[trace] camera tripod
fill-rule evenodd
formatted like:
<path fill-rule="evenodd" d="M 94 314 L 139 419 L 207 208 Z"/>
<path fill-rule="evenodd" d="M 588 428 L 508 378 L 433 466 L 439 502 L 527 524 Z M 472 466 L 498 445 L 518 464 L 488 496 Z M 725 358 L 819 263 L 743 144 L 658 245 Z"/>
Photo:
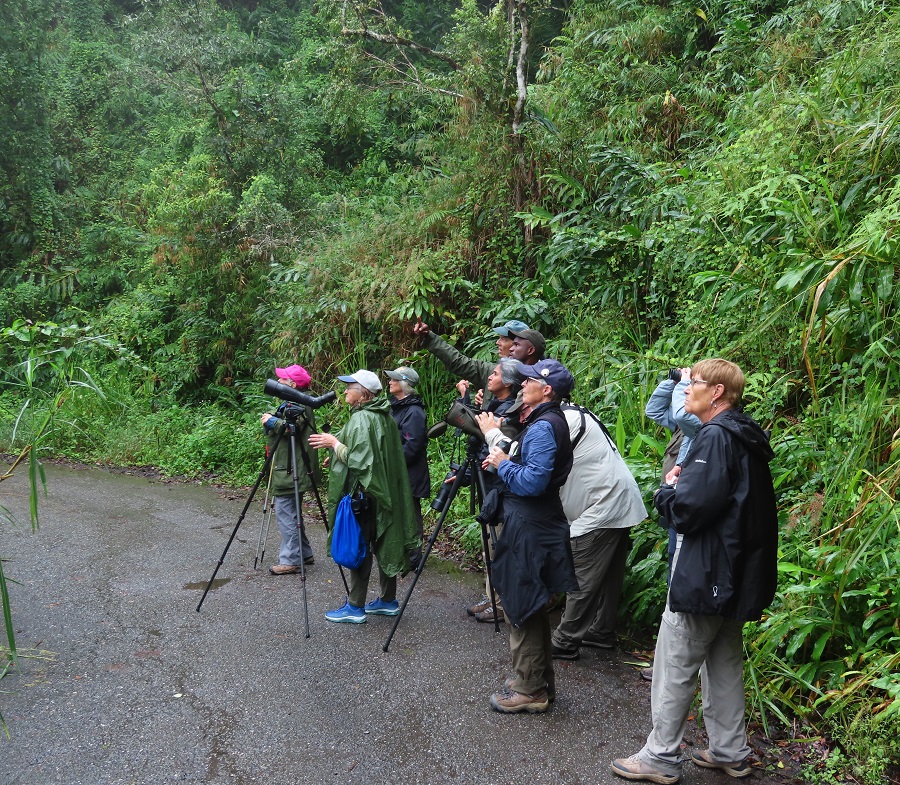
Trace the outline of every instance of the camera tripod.
<path fill-rule="evenodd" d="M 473 515 L 480 508 L 486 495 L 486 482 L 478 453 L 483 443 L 477 436 L 469 436 L 467 440 L 466 457 L 459 467 L 446 495 L 439 493 L 435 501 L 443 498 L 443 505 L 433 531 L 419 558 L 412 581 L 402 601 L 390 631 L 382 647 L 383 651 L 387 653 L 391 641 L 402 618 L 403 614 L 442 526 L 456 496 L 463 485 L 467 476 L 471 478 L 470 511 Z M 489 543 L 496 546 L 496 534 L 494 526 L 481 523 L 481 531 L 486 573 L 491 590 L 491 605 L 493 610 L 495 631 L 499 632 L 498 610 L 496 603 L 496 596 L 491 575 L 491 561 Z"/>
<path fill-rule="evenodd" d="M 220 558 L 204 591 L 196 610 L 200 611 L 203 603 L 242 523 L 245 516 L 264 477 L 271 476 L 271 466 L 278 446 L 286 432 L 290 439 L 290 453 L 292 465 L 293 490 L 299 528 L 302 513 L 297 470 L 297 421 L 301 419 L 311 432 L 315 432 L 315 426 L 306 409 L 294 403 L 284 402 L 282 412 L 285 422 L 272 448 L 267 454 L 262 467 Z M 328 521 L 317 487 L 310 459 L 302 447 L 299 451 L 304 463 L 305 470 L 310 480 L 314 496 L 326 527 Z M 310 638 L 305 568 L 303 557 L 300 561 L 300 574 L 304 611 L 305 638 Z M 341 568 L 341 576 L 346 589 L 348 584 Z"/>

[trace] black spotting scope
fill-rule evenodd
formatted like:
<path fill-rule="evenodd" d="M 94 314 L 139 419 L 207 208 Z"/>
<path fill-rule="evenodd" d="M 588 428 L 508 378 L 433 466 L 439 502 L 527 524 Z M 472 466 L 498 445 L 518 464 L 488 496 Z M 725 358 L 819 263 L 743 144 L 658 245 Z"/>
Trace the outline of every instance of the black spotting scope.
<path fill-rule="evenodd" d="M 265 384 L 264 389 L 265 393 L 283 400 L 293 402 L 314 409 L 318 408 L 337 399 L 337 394 L 333 391 L 329 391 L 320 396 L 314 397 L 279 382 L 273 379 L 268 379 Z"/>

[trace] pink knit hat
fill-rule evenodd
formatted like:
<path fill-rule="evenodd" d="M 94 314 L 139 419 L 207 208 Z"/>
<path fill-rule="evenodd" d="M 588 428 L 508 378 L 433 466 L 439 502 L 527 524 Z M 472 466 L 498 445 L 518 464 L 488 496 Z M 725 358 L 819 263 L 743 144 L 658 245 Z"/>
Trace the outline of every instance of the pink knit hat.
<path fill-rule="evenodd" d="M 298 388 L 304 389 L 308 388 L 311 382 L 311 377 L 307 370 L 298 364 L 294 364 L 284 368 L 275 368 L 276 376 L 280 378 L 287 378 L 295 382 Z"/>

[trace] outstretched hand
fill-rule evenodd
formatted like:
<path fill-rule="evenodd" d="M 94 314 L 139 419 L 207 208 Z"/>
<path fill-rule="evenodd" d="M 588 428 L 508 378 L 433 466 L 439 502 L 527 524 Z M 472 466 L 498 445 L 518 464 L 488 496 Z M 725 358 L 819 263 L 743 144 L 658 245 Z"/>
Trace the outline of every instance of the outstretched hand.
<path fill-rule="evenodd" d="M 338 442 L 337 438 L 333 435 L 329 433 L 315 433 L 310 435 L 308 441 L 311 446 L 316 449 L 326 448 L 333 449 Z"/>
<path fill-rule="evenodd" d="M 428 324 L 424 323 L 420 317 L 418 317 L 416 323 L 413 327 L 413 331 L 416 336 L 423 338 L 430 333 L 430 328 Z"/>

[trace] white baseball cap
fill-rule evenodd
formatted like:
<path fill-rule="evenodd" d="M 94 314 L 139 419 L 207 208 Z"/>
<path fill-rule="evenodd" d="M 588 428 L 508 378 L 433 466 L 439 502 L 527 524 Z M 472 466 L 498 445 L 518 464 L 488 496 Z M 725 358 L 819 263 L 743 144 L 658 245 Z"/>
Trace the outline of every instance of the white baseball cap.
<path fill-rule="evenodd" d="M 360 369 L 351 375 L 337 376 L 338 380 L 348 384 L 353 383 L 357 383 L 370 392 L 377 395 L 383 388 L 378 376 L 374 373 L 364 369 Z"/>

